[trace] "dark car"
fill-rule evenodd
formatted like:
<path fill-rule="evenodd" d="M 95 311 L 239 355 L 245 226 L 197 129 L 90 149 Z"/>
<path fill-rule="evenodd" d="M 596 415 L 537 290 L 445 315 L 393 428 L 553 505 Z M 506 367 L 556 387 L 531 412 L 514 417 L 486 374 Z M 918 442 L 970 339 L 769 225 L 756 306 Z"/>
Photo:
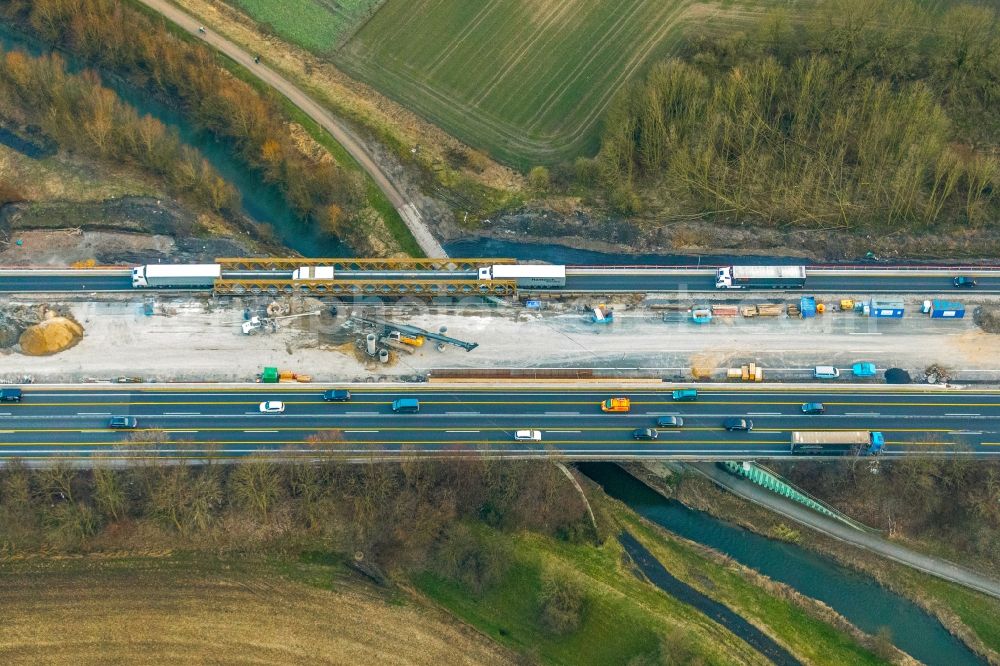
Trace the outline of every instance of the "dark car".
<path fill-rule="evenodd" d="M 801 405 L 801 410 L 803 414 L 812 415 L 821 414 L 825 414 L 825 406 L 821 403 L 805 403 Z"/>
<path fill-rule="evenodd" d="M 350 391 L 341 389 L 342 390 L 326 390 L 323 395 L 323 400 L 328 401 L 332 401 L 343 402 L 352 400 Z"/>
<path fill-rule="evenodd" d="M 977 286 L 977 281 L 975 278 L 968 276 L 958 276 L 953 279 L 953 283 L 955 287 L 964 288 L 971 288 Z"/>
<path fill-rule="evenodd" d="M 107 427 L 114 429 L 134 429 L 137 425 L 137 420 L 135 417 L 123 416 L 112 416 Z"/>
<path fill-rule="evenodd" d="M 658 431 L 651 428 L 637 428 L 631 433 L 634 440 L 656 440 L 658 437 Z"/>
<path fill-rule="evenodd" d="M 656 423 L 657 427 L 670 428 L 678 428 L 683 426 L 684 422 L 682 418 L 678 416 L 662 416 L 658 418 Z"/>
<path fill-rule="evenodd" d="M 753 428 L 753 423 L 750 419 L 736 418 L 730 418 L 725 420 L 723 425 L 727 431 L 751 431 Z"/>
<path fill-rule="evenodd" d="M 0 402 L 20 402 L 22 398 L 22 391 L 18 388 L 4 388 L 0 390 Z"/>

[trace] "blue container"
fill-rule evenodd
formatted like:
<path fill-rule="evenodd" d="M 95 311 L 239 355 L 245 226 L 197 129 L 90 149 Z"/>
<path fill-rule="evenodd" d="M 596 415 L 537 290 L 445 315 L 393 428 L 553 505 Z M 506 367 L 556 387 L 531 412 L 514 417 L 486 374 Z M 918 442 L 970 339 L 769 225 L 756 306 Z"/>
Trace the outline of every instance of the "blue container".
<path fill-rule="evenodd" d="M 801 297 L 800 302 L 800 317 L 805 318 L 811 318 L 816 316 L 816 302 L 815 297 Z"/>
<path fill-rule="evenodd" d="M 902 318 L 904 315 L 904 305 L 902 301 L 881 301 L 871 300 L 870 305 L 869 316 L 875 318 Z"/>
<path fill-rule="evenodd" d="M 965 317 L 965 309 L 964 305 L 960 303 L 940 300 L 933 300 L 932 307 L 930 313 L 931 318 L 954 318 L 959 319 Z"/>

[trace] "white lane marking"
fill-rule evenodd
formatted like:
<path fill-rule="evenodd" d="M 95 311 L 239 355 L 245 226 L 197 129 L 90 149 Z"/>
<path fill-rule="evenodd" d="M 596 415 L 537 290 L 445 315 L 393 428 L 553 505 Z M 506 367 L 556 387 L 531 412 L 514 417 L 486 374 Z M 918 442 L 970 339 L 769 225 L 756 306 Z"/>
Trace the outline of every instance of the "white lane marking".
<path fill-rule="evenodd" d="M 881 414 L 874 412 L 854 412 L 852 413 L 845 413 L 844 416 L 852 416 L 856 417 L 860 416 L 867 417 L 877 417 Z"/>
<path fill-rule="evenodd" d="M 200 415 L 200 412 L 164 412 L 164 415 L 179 416 L 185 416 Z"/>
<path fill-rule="evenodd" d="M 11 416 L 12 414 L 13 413 L 1 412 L 0 411 L 0 416 Z"/>
<path fill-rule="evenodd" d="M 279 431 L 277 430 L 243 430 L 244 433 L 276 433 Z"/>
<path fill-rule="evenodd" d="M 781 413 L 777 412 L 748 412 L 748 416 L 781 416 Z"/>
<path fill-rule="evenodd" d="M 345 415 L 358 416 L 378 415 L 378 412 L 351 412 L 347 411 L 349 412 L 344 412 Z"/>
<path fill-rule="evenodd" d="M 976 413 L 946 413 L 945 416 L 958 417 L 973 417 L 980 416 L 980 414 Z"/>
<path fill-rule="evenodd" d="M 445 414 L 450 415 L 478 415 L 480 412 L 464 411 L 446 411 Z"/>
<path fill-rule="evenodd" d="M 112 414 L 109 412 L 103 412 L 99 413 L 89 412 L 78 412 L 77 414 L 81 416 L 109 416 Z"/>
<path fill-rule="evenodd" d="M 961 430 L 957 431 L 949 431 L 949 434 L 966 435 L 979 435 L 983 434 L 983 431 L 970 431 Z"/>
<path fill-rule="evenodd" d="M 572 416 L 580 415 L 580 411 L 572 412 L 564 412 L 546 411 L 545 414 L 548 415 L 574 415 Z"/>

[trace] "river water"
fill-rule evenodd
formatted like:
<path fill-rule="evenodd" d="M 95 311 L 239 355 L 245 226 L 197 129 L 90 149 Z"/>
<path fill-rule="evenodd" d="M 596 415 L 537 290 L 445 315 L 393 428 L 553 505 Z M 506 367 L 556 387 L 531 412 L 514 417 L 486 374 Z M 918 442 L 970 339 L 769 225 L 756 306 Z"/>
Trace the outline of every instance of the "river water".
<path fill-rule="evenodd" d="M 336 239 L 316 232 L 315 227 L 299 219 L 290 209 L 278 189 L 263 182 L 259 176 L 235 158 L 228 142 L 215 139 L 211 134 L 192 130 L 179 109 L 160 102 L 148 93 L 111 76 L 102 76 L 103 84 L 117 93 L 122 100 L 132 106 L 142 115 L 148 114 L 176 132 L 184 143 L 198 150 L 223 178 L 237 189 L 244 213 L 254 220 L 270 226 L 280 242 L 306 256 L 317 257 L 349 257 L 354 255 L 351 249 Z M 53 51 L 48 47 L 0 23 L 0 47 L 5 51 L 22 50 L 36 57 Z M 83 64 L 65 52 L 60 52 L 71 72 L 81 71 Z"/>
<path fill-rule="evenodd" d="M 893 643 L 915 658 L 929 665 L 968 665 L 984 663 L 935 619 L 909 600 L 882 587 L 871 579 L 847 568 L 826 557 L 795 545 L 769 539 L 663 497 L 612 463 L 578 463 L 579 470 L 601 485 L 608 494 L 623 502 L 644 517 L 683 537 L 705 545 L 728 555 L 737 561 L 828 605 L 866 632 L 875 633 L 885 626 L 889 629 Z"/>

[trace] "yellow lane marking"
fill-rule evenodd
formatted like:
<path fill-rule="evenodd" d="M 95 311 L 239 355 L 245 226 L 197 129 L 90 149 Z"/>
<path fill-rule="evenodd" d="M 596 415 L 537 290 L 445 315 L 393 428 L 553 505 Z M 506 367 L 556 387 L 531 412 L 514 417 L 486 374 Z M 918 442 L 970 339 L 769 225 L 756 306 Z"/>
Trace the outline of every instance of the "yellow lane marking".
<path fill-rule="evenodd" d="M 445 432 L 456 429 L 455 425 L 431 427 L 422 427 L 380 426 L 382 425 L 335 427 L 318 425 L 312 426 L 271 426 L 267 424 L 247 424 L 242 426 L 185 428 L 142 428 L 127 430 L 117 430 L 123 434 L 129 433 L 174 432 L 188 433 L 197 432 L 227 432 L 251 430 L 271 430 L 281 432 L 308 432 L 328 430 L 353 430 L 363 428 L 399 432 Z M 15 433 L 42 433 L 75 432 L 82 433 L 109 432 L 109 428 L 25 428 L 7 431 Z M 619 426 L 585 427 L 566 426 L 542 427 L 537 429 L 553 433 L 570 428 L 586 432 L 616 431 L 629 432 L 634 429 L 627 424 Z M 851 432 L 870 429 L 848 428 L 760 428 L 751 432 L 776 433 L 799 431 L 818 432 Z M 658 431 L 663 437 L 673 433 L 722 431 L 721 427 L 687 427 L 677 430 L 665 429 Z M 879 428 L 878 432 L 954 432 L 949 428 Z M 484 426 L 477 426 L 476 430 L 489 431 L 511 431 L 514 427 Z"/>
<path fill-rule="evenodd" d="M 668 393 L 675 389 L 694 388 L 703 394 L 753 391 L 763 393 L 794 393 L 814 391 L 822 393 L 847 392 L 880 392 L 901 395 L 924 395 L 964 393 L 982 395 L 1000 395 L 1000 389 L 979 389 L 967 391 L 956 389 L 896 390 L 890 386 L 879 384 L 864 384 L 845 386 L 818 383 L 795 386 L 772 386 L 762 387 L 758 385 L 733 383 L 724 387 L 699 388 L 697 384 L 686 383 L 666 384 L 659 386 L 624 386 L 612 388 L 553 384 L 530 385 L 530 381 L 524 386 L 479 387 L 462 384 L 446 387 L 438 385 L 410 386 L 387 386 L 383 388 L 356 389 L 349 383 L 321 382 L 319 387 L 305 387 L 286 384 L 257 384 L 250 386 L 229 386 L 178 388 L 169 386 L 132 385 L 136 388 L 126 388 L 122 385 L 109 385 L 47 389 L 39 387 L 37 392 L 89 393 L 100 391 L 111 393 L 208 393 L 279 391 L 285 393 L 315 393 L 339 387 L 360 393 L 414 392 L 437 393 L 449 393 L 453 392 L 472 393 L 524 392 L 549 393 L 560 392 L 599 393 L 603 392 Z M 480 380 L 485 383 L 495 379 L 484 375 Z M 26 395 L 36 391 L 32 388 L 24 390 Z M 614 385 L 614 379 L 607 379 L 608 386 Z"/>

